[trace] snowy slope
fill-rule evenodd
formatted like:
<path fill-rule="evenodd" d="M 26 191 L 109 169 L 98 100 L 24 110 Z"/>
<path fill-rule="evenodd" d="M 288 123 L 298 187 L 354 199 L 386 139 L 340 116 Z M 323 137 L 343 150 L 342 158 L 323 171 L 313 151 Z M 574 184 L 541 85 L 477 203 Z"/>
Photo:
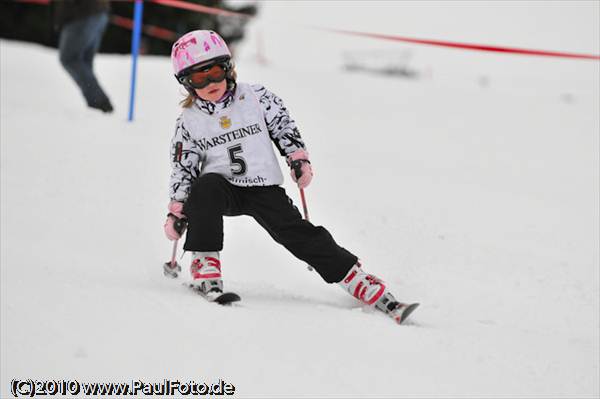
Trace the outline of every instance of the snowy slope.
<path fill-rule="evenodd" d="M 126 122 L 130 60 L 125 56 L 99 55 L 95 69 L 118 109 L 111 117 L 84 108 L 79 93 L 59 65 L 55 51 L 23 43 L 0 41 L 1 237 L 1 397 L 8 397 L 12 378 L 79 379 L 86 381 L 160 381 L 165 378 L 214 382 L 220 378 L 234 384 L 239 397 L 597 397 L 599 393 L 599 191 L 600 67 L 598 62 L 532 58 L 417 47 L 333 35 L 285 23 L 296 17 L 316 25 L 567 51 L 598 53 L 598 3 L 514 3 L 493 9 L 460 2 L 454 9 L 438 4 L 349 2 L 343 10 L 324 3 L 314 17 L 305 3 L 267 3 L 246 44 L 239 49 L 238 70 L 241 81 L 261 82 L 284 98 L 310 149 L 316 176 L 306 193 L 312 220 L 329 228 L 338 242 L 361 257 L 368 270 L 384 278 L 399 298 L 423 303 L 409 325 L 398 327 L 383 317 L 364 311 L 338 287 L 327 285 L 275 243 L 248 217 L 226 219 L 226 242 L 222 257 L 226 286 L 244 297 L 240 307 L 222 308 L 209 304 L 162 276 L 161 265 L 170 256 L 171 244 L 163 237 L 162 226 L 167 204 L 168 152 L 180 95 L 166 58 L 141 58 L 136 123 Z M 343 51 L 375 49 L 386 51 L 411 50 L 411 65 L 423 74 L 419 80 L 403 80 L 341 71 Z M 267 64 L 257 64 L 254 52 L 262 36 Z M 297 189 L 287 180 L 287 193 L 298 202 Z"/>

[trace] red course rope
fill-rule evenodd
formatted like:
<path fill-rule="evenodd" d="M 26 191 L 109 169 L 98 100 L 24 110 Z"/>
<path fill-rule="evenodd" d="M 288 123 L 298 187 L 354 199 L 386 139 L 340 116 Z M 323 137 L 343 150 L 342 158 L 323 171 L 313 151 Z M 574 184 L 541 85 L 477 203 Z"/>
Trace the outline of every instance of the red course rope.
<path fill-rule="evenodd" d="M 246 18 L 250 18 L 252 16 L 245 14 L 231 11 L 227 11 L 222 9 L 195 4 L 180 0 L 149 0 L 154 3 L 172 7 L 195 11 L 208 14 L 230 16 L 234 16 Z"/>
<path fill-rule="evenodd" d="M 350 31 L 330 29 L 324 29 L 329 31 L 344 34 L 374 38 L 379 39 L 405 42 L 419 44 L 429 45 L 479 51 L 496 52 L 508 53 L 525 55 L 557 57 L 567 58 L 584 59 L 600 60 L 600 56 L 592 54 L 582 54 L 548 51 L 517 48 L 463 43 L 435 40 L 409 38 L 405 37 L 372 33 Z"/>
<path fill-rule="evenodd" d="M 342 30 L 323 28 L 327 31 L 344 34 L 386 40 L 398 41 L 410 43 L 477 51 L 508 53 L 513 54 L 579 59 L 583 59 L 600 60 L 600 55 L 592 54 L 585 54 L 562 52 L 528 49 L 510 47 L 474 44 L 426 39 L 420 39 L 398 36 L 364 32 Z M 251 18 L 252 16 L 245 14 L 225 10 L 191 3 L 181 0 L 147 0 L 154 3 L 177 8 L 209 14 L 228 16 L 235 16 L 245 18 Z M 143 28 L 147 34 L 167 40 L 173 40 L 175 33 L 166 29 L 154 26 L 148 26 Z M 115 24 L 124 27 L 130 27 L 130 21 L 123 17 L 113 16 L 112 21 Z M 41 4 L 48 4 L 52 0 L 13 0 L 19 2 Z M 123 1 L 132 1 L 130 0 L 120 0 Z"/>
<path fill-rule="evenodd" d="M 158 27 L 153 25 L 143 24 L 142 29 L 144 33 L 150 36 L 160 39 L 172 42 L 176 40 L 179 35 L 175 32 L 164 28 Z M 132 30 L 134 25 L 134 21 L 132 19 L 123 17 L 116 15 L 111 15 L 110 22 L 117 26 L 127 29 Z"/>

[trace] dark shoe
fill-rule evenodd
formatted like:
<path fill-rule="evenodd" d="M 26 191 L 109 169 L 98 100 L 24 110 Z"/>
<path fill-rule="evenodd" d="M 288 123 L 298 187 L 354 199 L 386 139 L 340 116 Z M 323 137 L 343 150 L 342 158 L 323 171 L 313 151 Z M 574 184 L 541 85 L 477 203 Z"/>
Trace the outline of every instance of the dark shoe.
<path fill-rule="evenodd" d="M 105 102 L 103 102 L 96 104 L 89 104 L 89 107 L 93 108 L 98 109 L 105 113 L 110 113 L 114 110 L 112 105 L 109 100 Z"/>

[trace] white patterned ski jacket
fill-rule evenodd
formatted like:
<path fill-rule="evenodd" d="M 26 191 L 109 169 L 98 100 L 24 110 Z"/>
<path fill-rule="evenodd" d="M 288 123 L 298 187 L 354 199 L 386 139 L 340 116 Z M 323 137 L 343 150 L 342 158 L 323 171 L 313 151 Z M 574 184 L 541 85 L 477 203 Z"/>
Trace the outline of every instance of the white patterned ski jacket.
<path fill-rule="evenodd" d="M 175 134 L 171 143 L 171 159 L 172 171 L 170 181 L 170 199 L 183 202 L 187 199 L 193 182 L 200 176 L 207 173 L 217 173 L 223 176 L 232 184 L 240 186 L 258 186 L 279 185 L 283 183 L 283 176 L 273 148 L 274 143 L 281 156 L 286 156 L 297 150 L 306 148 L 297 127 L 280 98 L 262 86 L 239 83 L 231 94 L 218 104 L 198 99 L 192 107 L 184 109 L 176 122 Z"/>

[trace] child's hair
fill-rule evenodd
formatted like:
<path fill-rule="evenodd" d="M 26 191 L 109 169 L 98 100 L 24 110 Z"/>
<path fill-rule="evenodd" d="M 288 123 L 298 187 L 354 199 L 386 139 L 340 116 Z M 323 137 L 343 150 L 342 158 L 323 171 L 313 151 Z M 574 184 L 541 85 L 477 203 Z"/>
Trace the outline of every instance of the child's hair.
<path fill-rule="evenodd" d="M 180 105 L 184 108 L 188 108 L 192 106 L 193 105 L 196 98 L 195 94 L 189 92 L 188 91 L 186 97 L 182 100 L 180 101 Z M 229 83 L 231 82 L 235 82 L 237 79 L 237 74 L 235 70 L 235 66 L 233 66 L 231 72 L 231 80 L 228 79 L 228 89 L 229 87 Z"/>
<path fill-rule="evenodd" d="M 186 96 L 183 100 L 180 101 L 180 105 L 184 108 L 188 108 L 192 106 L 195 100 L 196 96 L 189 92 L 188 92 Z"/>

